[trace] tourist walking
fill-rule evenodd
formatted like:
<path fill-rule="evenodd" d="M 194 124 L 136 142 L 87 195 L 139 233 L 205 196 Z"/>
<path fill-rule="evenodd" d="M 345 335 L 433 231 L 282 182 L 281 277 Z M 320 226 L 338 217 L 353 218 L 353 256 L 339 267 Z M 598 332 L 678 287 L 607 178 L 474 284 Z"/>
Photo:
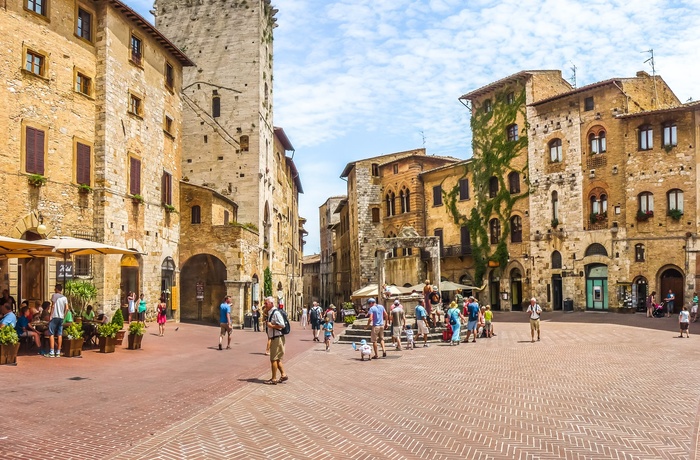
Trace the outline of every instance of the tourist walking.
<path fill-rule="evenodd" d="M 401 341 L 401 334 L 405 327 L 406 323 L 405 318 L 405 314 L 402 306 L 398 300 L 396 300 L 393 308 L 390 315 L 390 322 L 392 338 L 392 342 L 398 352 L 402 350 Z"/>
<path fill-rule="evenodd" d="M 450 303 L 450 307 L 446 313 L 445 318 L 445 322 L 448 322 L 452 329 L 452 335 L 450 343 L 450 346 L 454 346 L 459 345 L 460 341 L 460 336 L 461 324 L 464 319 L 463 315 L 459 311 L 457 303 L 454 301 Z"/>
<path fill-rule="evenodd" d="M 326 353 L 330 351 L 331 340 L 333 333 L 334 323 L 326 320 L 324 320 L 322 328 L 324 332 L 324 341 Z"/>
<path fill-rule="evenodd" d="M 484 329 L 485 327 L 486 335 L 490 339 L 493 335 L 493 313 L 491 310 L 490 304 L 485 307 L 484 317 L 485 323 Z"/>
<path fill-rule="evenodd" d="M 219 308 L 220 312 L 220 331 L 219 344 L 218 346 L 219 350 L 222 350 L 222 344 L 224 335 L 227 335 L 227 344 L 226 349 L 230 349 L 231 337 L 232 332 L 231 313 L 231 296 L 226 296 L 221 304 Z"/>
<path fill-rule="evenodd" d="M 418 338 L 423 337 L 423 347 L 428 347 L 427 341 L 428 339 L 429 329 L 427 323 L 428 314 L 424 306 L 424 300 L 419 298 L 418 303 L 415 310 L 417 333 Z"/>
<path fill-rule="evenodd" d="M 46 357 L 60 357 L 60 352 L 62 344 L 62 335 L 64 318 L 68 309 L 68 300 L 62 293 L 64 287 L 60 284 L 55 285 L 55 292 L 52 296 L 51 317 L 49 324 L 49 342 L 50 350 Z"/>
<path fill-rule="evenodd" d="M 274 301 L 273 297 L 267 297 L 264 301 L 264 312 L 266 321 L 268 337 L 270 341 L 271 378 L 263 383 L 270 385 L 274 385 L 289 380 L 285 372 L 282 363 L 285 350 L 285 337 L 282 330 L 285 326 L 284 319 L 278 308 L 274 307 Z M 280 374 L 279 380 L 276 379 L 278 370 Z"/>
<path fill-rule="evenodd" d="M 375 298 L 369 298 L 368 303 L 369 307 L 368 316 L 369 314 L 367 327 L 371 327 L 371 338 L 374 355 L 372 356 L 373 360 L 378 358 L 378 353 L 377 342 L 380 343 L 382 351 L 382 357 L 386 358 L 386 351 L 384 341 L 384 328 L 388 317 L 384 306 L 377 304 Z"/>
<path fill-rule="evenodd" d="M 669 289 L 668 293 L 665 298 L 667 311 L 667 315 L 665 316 L 670 317 L 672 313 L 673 314 L 674 310 L 674 306 L 675 296 L 671 289 Z"/>
<path fill-rule="evenodd" d="M 319 302 L 314 302 L 309 312 L 309 321 L 312 327 L 313 341 L 319 342 L 319 335 L 321 324 L 322 310 L 318 303 Z"/>
<path fill-rule="evenodd" d="M 542 308 L 537 304 L 536 298 L 532 297 L 530 303 L 526 312 L 529 316 L 530 322 L 531 338 L 531 342 L 535 342 L 534 338 L 535 330 L 537 333 L 537 341 L 540 341 L 540 316 L 542 312 Z"/>
<path fill-rule="evenodd" d="M 147 309 L 147 302 L 146 302 L 144 293 L 141 293 L 140 295 L 138 307 L 138 321 L 145 325 L 145 316 Z"/>
<path fill-rule="evenodd" d="M 302 311 L 300 319 L 300 325 L 305 331 L 308 321 L 308 309 L 305 305 L 302 309 Z"/>
<path fill-rule="evenodd" d="M 162 295 L 159 303 L 157 306 L 157 322 L 159 329 L 159 336 L 162 337 L 164 336 L 165 325 L 167 321 L 166 313 L 167 307 L 165 296 L 166 295 Z"/>
<path fill-rule="evenodd" d="M 472 342 L 476 342 L 477 333 L 477 329 L 479 314 L 480 309 L 478 303 L 474 297 L 470 295 L 466 308 L 464 309 L 464 313 L 467 319 L 467 333 L 465 338 L 464 343 L 468 343 L 471 335 L 473 335 Z"/>
<path fill-rule="evenodd" d="M 655 305 L 655 300 L 656 292 L 652 291 L 650 295 L 646 297 L 646 301 L 647 317 L 649 318 L 653 318 L 654 309 Z"/>
<path fill-rule="evenodd" d="M 691 313 L 691 320 L 692 322 L 696 322 L 698 317 L 698 297 L 697 293 L 694 293 L 691 308 L 690 315 Z"/>
<path fill-rule="evenodd" d="M 682 338 L 684 332 L 689 339 L 689 313 L 685 304 L 679 314 L 679 325 L 680 333 L 679 337 Z"/>
<path fill-rule="evenodd" d="M 127 297 L 128 309 L 128 320 L 129 324 L 133 320 L 133 318 L 136 313 L 136 294 L 132 291 L 130 291 Z"/>
<path fill-rule="evenodd" d="M 327 308 L 324 314 L 324 321 L 329 322 L 331 323 L 331 327 L 332 335 L 333 339 L 335 339 L 333 328 L 335 320 L 335 306 L 331 303 Z"/>
<path fill-rule="evenodd" d="M 260 332 L 259 322 L 260 316 L 260 310 L 258 305 L 258 301 L 257 300 L 253 302 L 253 304 L 251 308 L 251 314 L 253 329 L 254 332 Z"/>

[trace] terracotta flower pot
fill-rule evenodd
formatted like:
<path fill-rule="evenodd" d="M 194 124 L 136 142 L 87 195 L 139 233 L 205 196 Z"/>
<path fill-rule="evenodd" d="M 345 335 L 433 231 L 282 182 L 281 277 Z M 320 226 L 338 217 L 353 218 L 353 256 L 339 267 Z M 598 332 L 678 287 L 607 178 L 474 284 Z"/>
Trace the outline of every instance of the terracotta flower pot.
<path fill-rule="evenodd" d="M 116 339 L 116 345 L 121 346 L 123 343 L 123 339 L 126 333 L 126 331 L 125 330 L 121 330 L 117 332 Z"/>
<path fill-rule="evenodd" d="M 16 360 L 18 352 L 20 345 L 19 341 L 16 345 L 0 345 L 0 365 L 9 364 L 16 364 Z"/>
<path fill-rule="evenodd" d="M 100 337 L 99 341 L 100 351 L 102 353 L 114 353 L 116 345 L 116 338 L 106 337 Z"/>
<path fill-rule="evenodd" d="M 62 343 L 61 352 L 63 356 L 68 357 L 81 357 L 82 347 L 84 342 L 84 338 L 77 339 L 73 339 L 63 338 Z"/>
<path fill-rule="evenodd" d="M 129 336 L 128 334 L 128 349 L 134 350 L 139 349 L 141 349 L 141 346 L 143 335 L 134 335 L 130 334 Z"/>

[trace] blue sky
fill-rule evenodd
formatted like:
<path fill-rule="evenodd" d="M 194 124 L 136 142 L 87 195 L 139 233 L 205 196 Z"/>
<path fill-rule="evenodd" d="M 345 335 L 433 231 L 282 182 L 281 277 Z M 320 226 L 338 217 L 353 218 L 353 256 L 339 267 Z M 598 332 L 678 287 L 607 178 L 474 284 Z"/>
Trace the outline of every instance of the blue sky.
<path fill-rule="evenodd" d="M 531 69 L 559 69 L 569 81 L 575 64 L 577 87 L 613 77 L 633 76 L 639 70 L 651 71 L 646 50 L 654 49 L 656 71 L 672 88 L 681 101 L 700 98 L 698 86 L 700 37 L 696 30 L 700 20 L 700 0 L 681 1 L 647 0 L 502 0 L 272 0 L 278 10 L 274 44 L 274 124 L 283 128 L 296 149 L 295 158 L 305 192 L 300 198 L 300 214 L 308 219 L 306 255 L 319 252 L 318 208 L 329 196 L 345 194 L 347 184 L 338 177 L 347 163 L 357 159 L 425 146 L 429 154 L 471 157 L 468 111 L 457 99 L 460 95 L 516 72 Z M 126 0 L 128 4 L 150 20 L 150 1 Z"/>

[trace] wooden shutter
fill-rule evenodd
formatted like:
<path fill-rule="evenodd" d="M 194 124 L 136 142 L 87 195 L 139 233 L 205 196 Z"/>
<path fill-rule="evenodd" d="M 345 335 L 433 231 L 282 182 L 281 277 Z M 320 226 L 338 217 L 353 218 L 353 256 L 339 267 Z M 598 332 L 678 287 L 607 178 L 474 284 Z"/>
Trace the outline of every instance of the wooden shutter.
<path fill-rule="evenodd" d="M 91 150 L 90 146 L 79 143 L 77 143 L 76 152 L 76 182 L 80 185 L 84 184 L 87 185 L 91 185 Z"/>
<path fill-rule="evenodd" d="M 134 195 L 141 194 L 140 173 L 141 165 L 141 161 L 137 159 L 132 157 L 130 160 L 130 167 L 129 190 L 130 194 Z"/>
<path fill-rule="evenodd" d="M 162 204 L 167 205 L 172 205 L 172 175 L 167 172 L 163 172 L 162 178 L 161 191 L 161 196 Z"/>
<path fill-rule="evenodd" d="M 26 128 L 25 143 L 26 147 L 25 168 L 26 172 L 32 174 L 39 174 L 44 175 L 44 147 L 45 135 L 44 131 L 29 127 Z"/>

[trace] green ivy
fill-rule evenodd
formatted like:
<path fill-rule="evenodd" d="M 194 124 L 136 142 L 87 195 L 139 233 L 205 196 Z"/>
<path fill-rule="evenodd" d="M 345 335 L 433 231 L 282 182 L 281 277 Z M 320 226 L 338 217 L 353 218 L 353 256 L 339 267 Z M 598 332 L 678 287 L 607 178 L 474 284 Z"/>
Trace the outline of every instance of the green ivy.
<path fill-rule="evenodd" d="M 508 261 L 507 239 L 510 232 L 510 218 L 514 204 L 528 196 L 529 192 L 525 192 L 514 195 L 510 193 L 507 181 L 508 174 L 516 170 L 529 186 L 526 174 L 528 167 L 526 162 L 522 169 L 514 169 L 511 162 L 528 147 L 527 126 L 519 126 L 518 140 L 508 140 L 506 127 L 515 123 L 519 114 L 525 115 L 525 93 L 524 88 L 509 105 L 507 101 L 508 90 L 497 93 L 492 105 L 492 110 L 487 112 L 480 107 L 473 111 L 471 119 L 473 161 L 466 165 L 452 190 L 443 190 L 443 200 L 449 213 L 457 226 L 468 226 L 471 241 L 472 255 L 475 265 L 475 281 L 477 285 L 482 283 L 489 261 L 499 262 L 500 271 L 504 269 Z M 459 189 L 459 179 L 465 179 L 470 168 L 472 172 L 472 182 L 476 205 L 468 216 L 460 213 L 457 208 Z M 499 219 L 501 226 L 501 232 L 498 244 L 493 252 L 489 232 L 489 221 L 494 217 Z M 491 177 L 496 177 L 499 183 L 499 190 L 495 197 L 489 197 L 489 181 Z"/>
<path fill-rule="evenodd" d="M 267 297 L 272 296 L 272 275 L 271 271 L 269 267 L 266 267 L 264 273 L 264 296 Z"/>

